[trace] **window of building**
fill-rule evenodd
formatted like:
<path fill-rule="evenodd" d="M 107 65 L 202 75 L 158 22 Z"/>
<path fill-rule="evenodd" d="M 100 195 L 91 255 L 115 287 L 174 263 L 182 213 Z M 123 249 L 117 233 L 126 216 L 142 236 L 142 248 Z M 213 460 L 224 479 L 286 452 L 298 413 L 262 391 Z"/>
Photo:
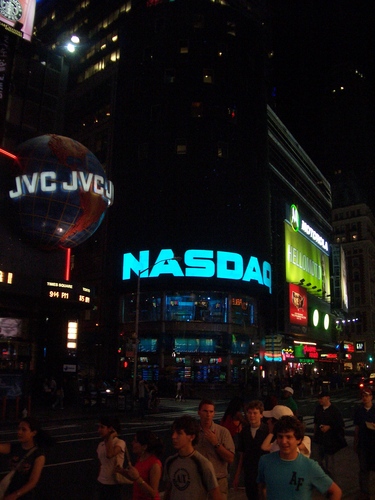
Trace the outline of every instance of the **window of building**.
<path fill-rule="evenodd" d="M 202 102 L 192 102 L 191 109 L 191 116 L 195 118 L 201 118 L 203 115 L 203 106 Z"/>
<path fill-rule="evenodd" d="M 182 54 L 187 54 L 189 51 L 188 40 L 180 40 L 179 45 L 179 52 Z"/>
<path fill-rule="evenodd" d="M 213 70 L 211 69 L 204 69 L 203 72 L 203 82 L 208 84 L 212 84 L 213 82 Z"/>
<path fill-rule="evenodd" d="M 175 81 L 175 70 L 173 69 L 166 69 L 164 75 L 164 82 L 168 84 L 170 83 L 174 83 Z"/>
<path fill-rule="evenodd" d="M 227 44 L 219 43 L 218 45 L 218 49 L 217 54 L 219 58 L 225 57 L 227 55 L 227 51 L 228 49 Z"/>
<path fill-rule="evenodd" d="M 355 241 L 359 238 L 358 237 L 357 233 L 352 233 L 351 235 L 351 239 L 354 241 Z"/>
<path fill-rule="evenodd" d="M 176 146 L 176 153 L 179 155 L 183 155 L 187 154 L 187 143 L 186 139 L 177 139 Z"/>
<path fill-rule="evenodd" d="M 138 150 L 138 159 L 140 160 L 144 160 L 148 159 L 149 147 L 149 143 L 143 143 L 139 145 Z"/>
<path fill-rule="evenodd" d="M 204 26 L 204 16 L 202 15 L 196 15 L 193 23 L 193 27 L 196 29 L 202 29 Z"/>
<path fill-rule="evenodd" d="M 228 158 L 228 143 L 219 142 L 217 146 L 217 157 L 220 158 Z"/>
<path fill-rule="evenodd" d="M 236 36 L 236 26 L 235 22 L 229 21 L 227 23 L 227 34 L 232 36 Z"/>

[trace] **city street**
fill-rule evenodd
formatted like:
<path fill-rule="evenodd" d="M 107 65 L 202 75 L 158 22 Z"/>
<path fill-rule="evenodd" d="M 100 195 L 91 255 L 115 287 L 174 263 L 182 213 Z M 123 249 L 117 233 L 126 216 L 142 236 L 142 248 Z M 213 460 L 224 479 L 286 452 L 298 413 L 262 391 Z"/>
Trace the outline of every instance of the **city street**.
<path fill-rule="evenodd" d="M 57 500 L 62 500 L 68 497 L 72 500 L 92 500 L 98 465 L 96 458 L 96 448 L 99 441 L 97 433 L 98 410 L 93 410 L 92 415 L 79 415 L 75 409 L 68 409 L 54 412 L 47 410 L 45 415 L 39 415 L 44 422 L 43 426 L 57 439 L 57 445 L 47 453 L 47 463 L 39 486 L 38 499 L 46 500 L 52 497 Z M 341 392 L 333 395 L 331 399 L 340 409 L 345 419 L 348 447 L 338 453 L 339 475 L 338 481 L 344 493 L 343 498 L 350 500 L 355 500 L 358 496 L 358 467 L 357 460 L 352 448 L 354 427 L 351 418 L 354 406 L 358 401 L 355 391 L 345 393 Z M 121 417 L 123 431 L 122 436 L 129 445 L 134 433 L 139 428 L 150 428 L 163 438 L 166 445 L 165 457 L 173 453 L 170 443 L 170 425 L 174 418 L 184 413 L 196 415 L 199 400 L 188 400 L 179 404 L 173 400 L 162 400 L 160 412 L 147 416 L 144 421 L 127 417 Z M 316 402 L 316 398 L 307 398 L 298 401 L 299 411 L 303 415 L 307 434 L 312 436 L 313 421 L 312 417 Z M 3 425 L 0 435 L 1 442 L 15 439 L 15 434 L 8 423 Z M 216 421 L 220 419 L 227 405 L 227 401 L 217 401 Z M 231 491 L 230 499 L 245 500 L 246 497 L 242 488 L 237 492 Z M 1 457 L 1 471 L 8 470 L 5 458 Z M 325 497 L 316 493 L 313 498 L 317 499 Z M 375 500 L 375 483 L 373 479 L 374 495 Z M 76 418 L 73 411 L 77 413 Z M 49 420 L 47 414 L 51 415 Z"/>

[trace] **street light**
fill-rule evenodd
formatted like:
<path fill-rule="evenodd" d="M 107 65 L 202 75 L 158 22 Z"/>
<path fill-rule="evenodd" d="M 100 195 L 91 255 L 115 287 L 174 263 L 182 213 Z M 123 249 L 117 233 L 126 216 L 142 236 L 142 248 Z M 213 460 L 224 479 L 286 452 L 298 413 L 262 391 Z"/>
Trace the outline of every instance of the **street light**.
<path fill-rule="evenodd" d="M 135 325 L 134 340 L 135 344 L 134 349 L 134 354 L 133 377 L 133 400 L 135 401 L 137 389 L 137 376 L 138 354 L 138 349 L 139 327 L 140 299 L 140 279 L 142 274 L 148 271 L 153 267 L 162 262 L 166 263 L 172 260 L 179 261 L 183 259 L 178 256 L 175 257 L 168 258 L 166 259 L 162 259 L 158 261 L 152 266 L 142 270 L 138 272 L 137 279 L 136 304 Z"/>

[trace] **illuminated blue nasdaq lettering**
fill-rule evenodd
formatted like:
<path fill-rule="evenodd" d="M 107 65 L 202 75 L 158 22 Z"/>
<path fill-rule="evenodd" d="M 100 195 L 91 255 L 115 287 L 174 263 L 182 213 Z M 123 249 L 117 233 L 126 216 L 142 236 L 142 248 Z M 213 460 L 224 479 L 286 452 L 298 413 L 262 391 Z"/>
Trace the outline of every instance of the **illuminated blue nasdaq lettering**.
<path fill-rule="evenodd" d="M 149 251 L 140 251 L 138 260 L 132 253 L 125 253 L 123 257 L 123 280 L 129 280 L 131 276 L 132 271 L 141 277 L 155 278 L 163 274 L 171 274 L 176 277 L 183 277 L 210 278 L 215 276 L 215 271 L 217 278 L 234 280 L 255 281 L 269 289 L 269 293 L 272 293 L 272 278 L 271 267 L 269 263 L 264 261 L 261 268 L 258 258 L 251 256 L 245 270 L 244 262 L 242 257 L 239 253 L 218 251 L 217 254 L 217 262 L 215 267 L 214 250 L 201 250 L 195 249 L 187 250 L 184 255 L 185 269 L 185 275 L 178 262 L 174 258 L 174 253 L 172 249 L 163 249 L 159 254 L 153 266 L 149 261 Z"/>
<path fill-rule="evenodd" d="M 243 276 L 243 260 L 242 256 L 236 253 L 231 252 L 227 252 L 217 251 L 217 277 L 225 279 L 240 280 Z M 233 265 L 229 265 L 230 262 Z"/>
<path fill-rule="evenodd" d="M 187 267 L 185 271 L 185 277 L 213 277 L 215 274 L 215 265 L 212 260 L 214 256 L 214 252 L 211 250 L 196 250 L 192 249 L 185 252 L 185 263 Z"/>

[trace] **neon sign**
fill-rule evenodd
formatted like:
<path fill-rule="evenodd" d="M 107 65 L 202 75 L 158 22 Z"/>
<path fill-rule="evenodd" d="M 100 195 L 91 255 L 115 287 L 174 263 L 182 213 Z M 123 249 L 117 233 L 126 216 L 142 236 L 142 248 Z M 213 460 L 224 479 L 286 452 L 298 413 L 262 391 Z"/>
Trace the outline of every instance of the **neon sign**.
<path fill-rule="evenodd" d="M 304 220 L 300 218 L 298 208 L 293 203 L 290 208 L 290 223 L 294 231 L 303 233 L 306 237 L 328 253 L 329 250 L 328 243 L 321 235 Z"/>
<path fill-rule="evenodd" d="M 39 191 L 44 193 L 51 192 L 55 192 L 59 189 L 66 193 L 80 190 L 84 192 L 92 192 L 106 199 L 108 206 L 113 203 L 114 195 L 114 190 L 113 183 L 104 179 L 101 175 L 79 171 L 71 171 L 69 182 L 65 181 L 61 181 L 57 179 L 57 173 L 53 171 L 48 171 L 44 172 L 34 172 L 31 176 L 26 174 L 15 177 L 16 189 L 8 192 L 11 199 L 16 199 L 21 197 L 26 194 L 34 194 Z"/>
<path fill-rule="evenodd" d="M 184 260 L 185 268 L 183 272 L 178 262 L 174 258 L 174 253 L 172 249 L 162 249 L 159 254 L 154 264 L 150 263 L 148 250 L 140 251 L 138 259 L 131 253 L 125 253 L 123 256 L 123 280 L 130 280 L 132 270 L 139 278 L 156 278 L 161 275 L 170 274 L 176 277 L 215 278 L 234 280 L 241 280 L 247 282 L 255 281 L 260 285 L 268 288 L 270 295 L 272 291 L 271 265 L 267 262 L 260 263 L 257 257 L 251 256 L 247 262 L 239 253 L 221 251 L 194 249 L 187 250 L 184 255 Z"/>

